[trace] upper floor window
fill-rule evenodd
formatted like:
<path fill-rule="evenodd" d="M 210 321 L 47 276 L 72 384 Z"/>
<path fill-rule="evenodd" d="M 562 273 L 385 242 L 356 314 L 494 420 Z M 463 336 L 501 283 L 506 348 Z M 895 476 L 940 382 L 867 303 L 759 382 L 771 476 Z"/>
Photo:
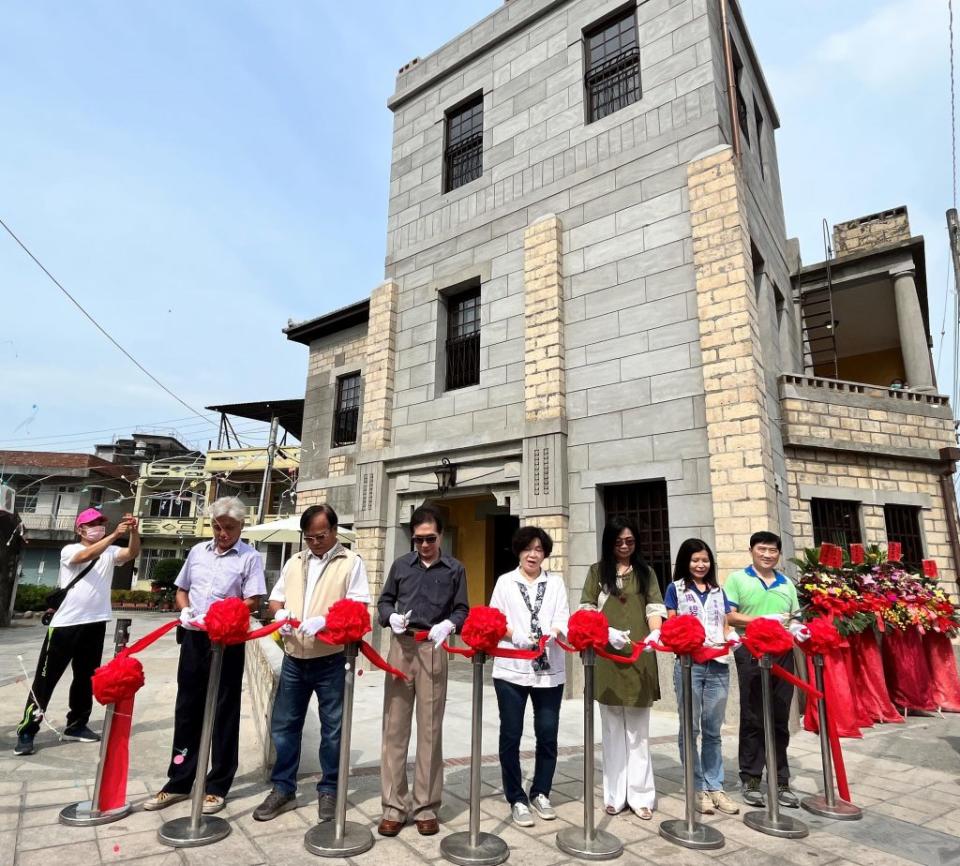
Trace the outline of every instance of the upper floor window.
<path fill-rule="evenodd" d="M 446 119 L 445 180 L 444 191 L 450 191 L 466 184 L 482 175 L 483 119 L 483 94 L 481 93 L 447 113 Z"/>
<path fill-rule="evenodd" d="M 356 443 L 360 402 L 361 381 L 359 372 L 340 377 L 337 382 L 336 406 L 334 414 L 333 441 L 333 446 L 341 446 Z"/>
<path fill-rule="evenodd" d="M 38 501 L 38 490 L 33 490 L 29 492 L 17 493 L 15 499 L 15 508 L 18 513 L 36 513 Z"/>
<path fill-rule="evenodd" d="M 731 57 L 734 74 L 734 81 L 737 107 L 738 123 L 741 133 L 749 146 L 750 141 L 748 108 L 743 93 L 743 65 L 735 45 L 731 33 L 730 40 L 732 57 Z"/>
<path fill-rule="evenodd" d="M 764 153 L 763 150 L 763 131 L 764 123 L 762 113 L 756 100 L 754 100 L 754 111 L 757 136 L 757 153 L 760 169 L 761 177 L 765 179 Z"/>
<path fill-rule="evenodd" d="M 104 488 L 95 486 L 89 488 L 89 507 L 99 508 L 103 505 L 104 492 Z"/>
<path fill-rule="evenodd" d="M 920 525 L 920 507 L 892 504 L 886 504 L 884 508 L 884 514 L 887 540 L 899 542 L 902 546 L 901 559 L 904 564 L 919 568 L 924 557 L 923 548 L 923 542 Z"/>
<path fill-rule="evenodd" d="M 149 514 L 153 517 L 172 518 L 186 518 L 191 516 L 191 497 L 187 495 L 172 495 L 168 494 L 150 498 Z"/>
<path fill-rule="evenodd" d="M 602 22 L 584 33 L 586 56 L 585 86 L 588 100 L 588 123 L 602 118 L 639 100 L 641 96 L 639 48 L 635 5 L 630 8 Z"/>
<path fill-rule="evenodd" d="M 852 543 L 862 543 L 859 516 L 860 502 L 828 499 L 814 499 L 810 503 L 813 528 L 814 545 L 818 546 L 824 543 L 832 544 L 846 548 Z"/>
<path fill-rule="evenodd" d="M 448 305 L 448 330 L 446 342 L 446 391 L 479 384 L 480 314 L 480 288 L 474 288 L 450 298 Z"/>

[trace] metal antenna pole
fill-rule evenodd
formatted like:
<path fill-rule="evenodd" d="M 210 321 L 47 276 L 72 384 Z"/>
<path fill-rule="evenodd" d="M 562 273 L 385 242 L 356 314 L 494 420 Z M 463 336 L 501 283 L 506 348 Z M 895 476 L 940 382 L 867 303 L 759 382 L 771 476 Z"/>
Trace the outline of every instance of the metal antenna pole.
<path fill-rule="evenodd" d="M 469 831 L 452 834 L 442 839 L 440 845 L 441 852 L 447 860 L 460 866 L 496 866 L 509 858 L 509 847 L 499 836 L 479 831 L 480 811 L 479 804 L 481 783 L 482 733 L 483 667 L 487 657 L 484 653 L 476 652 L 472 658 L 472 702 Z"/>
<path fill-rule="evenodd" d="M 171 820 L 164 823 L 158 831 L 158 838 L 161 843 L 174 847 L 196 847 L 213 843 L 229 835 L 231 828 L 227 821 L 219 817 L 202 814 L 206 779 L 209 764 L 213 732 L 224 650 L 223 643 L 212 643 L 210 666 L 195 776 L 191 798 L 191 816 Z"/>
<path fill-rule="evenodd" d="M 71 804 L 59 812 L 59 823 L 70 826 L 92 826 L 110 823 L 125 817 L 131 808 L 128 802 L 114 809 L 102 811 L 98 808 L 104 770 L 107 757 L 108 743 L 115 710 L 115 704 L 109 704 L 106 708 L 101 737 L 101 744 L 93 791 L 90 800 Z M 118 618 L 114 633 L 115 650 L 114 657 L 127 645 L 131 620 L 127 618 Z"/>
<path fill-rule="evenodd" d="M 824 684 L 824 657 L 818 654 L 813 656 L 816 689 L 821 693 L 818 703 L 819 730 L 824 786 L 824 794 L 805 797 L 801 802 L 801 806 L 810 813 L 820 816 L 841 820 L 858 820 L 862 818 L 862 810 L 852 803 L 837 797 L 835 793 L 833 764 L 830 746 L 827 712 Z"/>
<path fill-rule="evenodd" d="M 802 838 L 808 835 L 808 827 L 802 822 L 789 816 L 781 816 L 779 809 L 777 774 L 777 765 L 771 683 L 772 657 L 765 653 L 760 660 L 765 751 L 765 759 L 767 779 L 767 811 L 750 811 L 744 814 L 744 823 L 751 828 L 768 835 L 785 838 Z"/>
<path fill-rule="evenodd" d="M 710 826 L 696 821 L 695 800 L 695 780 L 694 776 L 695 748 L 693 729 L 692 671 L 693 661 L 691 655 L 683 655 L 678 658 L 681 664 L 682 698 L 683 758 L 685 794 L 685 819 L 672 819 L 661 822 L 659 829 L 660 836 L 681 846 L 701 850 L 721 848 L 725 843 L 724 836 L 716 829 Z"/>
<path fill-rule="evenodd" d="M 614 859 L 622 854 L 623 846 L 620 840 L 609 832 L 595 829 L 594 786 L 594 673 L 596 655 L 595 650 L 591 646 L 581 652 L 584 675 L 584 761 L 583 779 L 584 825 L 583 829 L 572 827 L 557 833 L 556 844 L 561 850 L 573 856 L 587 860 L 601 860 Z"/>
<path fill-rule="evenodd" d="M 345 666 L 346 671 L 344 686 L 340 749 L 336 798 L 335 822 L 319 823 L 307 832 L 304 842 L 306 850 L 319 856 L 348 858 L 367 851 L 374 845 L 374 839 L 368 828 L 355 822 L 346 822 L 347 799 L 350 763 L 351 736 L 355 681 L 354 674 L 359 645 L 355 642 L 344 646 Z"/>

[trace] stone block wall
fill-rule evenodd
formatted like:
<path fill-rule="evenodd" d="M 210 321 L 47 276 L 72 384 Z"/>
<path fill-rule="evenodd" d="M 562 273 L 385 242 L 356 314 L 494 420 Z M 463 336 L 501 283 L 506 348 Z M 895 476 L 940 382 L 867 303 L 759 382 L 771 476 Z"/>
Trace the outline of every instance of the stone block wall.
<path fill-rule="evenodd" d="M 836 224 L 833 229 L 833 238 L 834 252 L 838 257 L 868 250 L 909 239 L 911 237 L 907 209 L 904 205 L 892 209 Z"/>

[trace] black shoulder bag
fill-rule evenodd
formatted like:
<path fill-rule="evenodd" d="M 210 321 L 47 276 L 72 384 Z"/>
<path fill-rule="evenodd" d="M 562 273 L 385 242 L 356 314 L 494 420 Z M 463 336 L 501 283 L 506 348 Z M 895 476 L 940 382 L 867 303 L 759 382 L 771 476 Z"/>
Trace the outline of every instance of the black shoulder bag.
<path fill-rule="evenodd" d="M 63 603 L 66 598 L 68 592 L 83 578 L 91 571 L 99 559 L 97 556 L 74 578 L 70 582 L 66 587 L 60 588 L 48 594 L 46 599 L 47 610 L 41 618 L 42 625 L 49 625 L 55 613 Z"/>

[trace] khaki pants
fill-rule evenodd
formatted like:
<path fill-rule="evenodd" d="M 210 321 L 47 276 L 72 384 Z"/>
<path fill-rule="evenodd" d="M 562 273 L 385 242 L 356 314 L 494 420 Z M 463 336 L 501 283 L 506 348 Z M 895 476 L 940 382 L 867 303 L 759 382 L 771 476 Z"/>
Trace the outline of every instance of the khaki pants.
<path fill-rule="evenodd" d="M 392 634 L 387 662 L 409 676 L 407 682 L 388 675 L 385 680 L 381 772 L 383 819 L 403 822 L 410 814 L 416 821 L 437 818 L 441 802 L 443 780 L 442 725 L 446 699 L 448 666 L 447 653 L 429 641 L 417 642 L 410 636 Z M 417 741 L 412 798 L 408 795 L 406 768 L 414 703 L 416 703 Z"/>

